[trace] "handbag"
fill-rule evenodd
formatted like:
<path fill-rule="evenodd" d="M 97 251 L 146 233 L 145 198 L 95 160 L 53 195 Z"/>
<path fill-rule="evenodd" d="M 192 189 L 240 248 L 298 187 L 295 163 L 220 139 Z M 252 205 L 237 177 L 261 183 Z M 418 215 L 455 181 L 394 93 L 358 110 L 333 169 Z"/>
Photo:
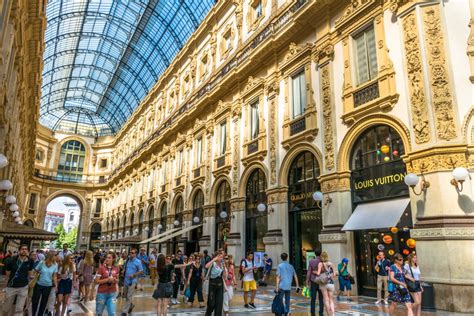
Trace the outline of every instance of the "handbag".
<path fill-rule="evenodd" d="M 320 275 L 318 275 L 315 277 L 314 278 L 314 282 L 318 284 L 323 285 L 327 284 L 329 281 L 329 276 L 327 272 L 326 272 L 327 270 L 325 265 L 323 262 L 324 271 L 321 271 Z"/>
<path fill-rule="evenodd" d="M 209 278 L 210 272 L 213 266 L 213 264 L 211 264 L 211 266 L 208 270 L 205 276 L 203 283 L 202 289 L 203 293 L 207 295 L 209 292 Z"/>
<path fill-rule="evenodd" d="M 420 282 L 415 280 L 416 281 L 412 281 L 408 279 L 406 279 L 406 284 L 409 292 L 419 292 L 420 290 Z M 414 275 L 412 271 L 411 267 L 409 264 L 409 269 L 412 277 L 414 280 Z"/>
<path fill-rule="evenodd" d="M 191 293 L 190 294 L 190 289 L 188 286 L 184 292 L 184 296 L 188 298 L 190 297 Z"/>
<path fill-rule="evenodd" d="M 405 295 L 409 294 L 409 292 L 407 288 L 406 287 L 398 286 L 397 285 L 397 289 L 399 293 L 401 296 L 405 296 Z"/>

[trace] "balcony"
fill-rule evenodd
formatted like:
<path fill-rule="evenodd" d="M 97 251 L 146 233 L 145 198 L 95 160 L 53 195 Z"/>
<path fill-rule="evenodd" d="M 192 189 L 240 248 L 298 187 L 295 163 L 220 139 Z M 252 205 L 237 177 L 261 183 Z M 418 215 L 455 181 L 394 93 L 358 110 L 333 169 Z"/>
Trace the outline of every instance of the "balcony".
<path fill-rule="evenodd" d="M 243 144 L 243 150 L 244 148 L 242 162 L 245 166 L 254 161 L 262 161 L 265 159 L 267 152 L 266 137 L 266 133 L 260 133 L 258 137 L 252 140 L 248 141 Z"/>
<path fill-rule="evenodd" d="M 314 104 L 313 106 L 308 107 L 303 114 L 291 120 L 288 120 L 283 126 L 283 136 L 284 138 L 282 144 L 285 149 L 288 149 L 302 141 L 312 142 L 315 138 L 318 132 L 316 110 Z"/>
<path fill-rule="evenodd" d="M 106 184 L 107 180 L 104 176 L 99 177 L 99 179 L 94 178 L 90 177 L 84 175 L 80 177 L 65 176 L 59 175 L 46 175 L 41 173 L 37 170 L 35 171 L 33 175 L 37 178 L 46 180 L 76 184 Z"/>
<path fill-rule="evenodd" d="M 225 154 L 218 157 L 214 159 L 214 165 L 215 167 L 213 172 L 215 176 L 222 174 L 228 174 L 231 168 L 231 166 L 230 151 L 228 149 Z"/>
<path fill-rule="evenodd" d="M 205 176 L 205 165 L 203 164 L 200 165 L 202 166 L 196 167 L 196 168 L 192 170 L 193 174 L 193 176 L 190 182 L 194 186 L 198 184 L 202 184 L 204 182 Z"/>

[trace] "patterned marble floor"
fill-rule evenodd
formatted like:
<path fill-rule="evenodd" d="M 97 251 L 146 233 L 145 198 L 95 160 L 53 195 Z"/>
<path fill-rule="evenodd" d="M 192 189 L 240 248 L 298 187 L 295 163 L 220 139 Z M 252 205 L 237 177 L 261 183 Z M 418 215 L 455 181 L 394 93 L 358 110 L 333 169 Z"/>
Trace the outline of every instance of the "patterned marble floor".
<path fill-rule="evenodd" d="M 243 301 L 242 292 L 238 289 L 231 303 L 231 315 L 273 315 L 271 312 L 271 304 L 274 296 L 272 287 L 259 289 L 255 302 L 257 310 L 248 309 L 243 306 Z M 388 315 L 388 307 L 375 305 L 375 299 L 367 297 L 354 297 L 352 302 L 343 301 L 337 302 L 336 311 L 336 315 L 352 315 L 356 316 L 371 315 Z M 134 299 L 135 309 L 131 315 L 156 315 L 155 309 L 156 307 L 155 301 L 151 296 L 153 289 L 151 285 L 146 285 L 144 291 L 137 291 Z M 309 300 L 298 294 L 293 293 L 291 304 L 291 315 L 295 316 L 304 315 L 309 315 Z M 72 311 L 70 316 L 88 316 L 95 315 L 95 300 L 85 304 L 74 298 L 71 305 Z M 183 304 L 180 298 L 181 303 L 170 308 L 168 315 L 204 315 L 205 311 L 197 307 L 190 308 Z M 422 316 L 447 316 L 468 315 L 466 314 L 458 314 L 439 311 L 435 313 L 427 312 L 422 312 Z M 0 302 L 3 302 L 5 281 L 0 279 Z M 396 315 L 406 315 L 406 311 L 400 307 L 396 310 Z M 117 311 L 120 311 L 124 299 L 117 299 Z"/>

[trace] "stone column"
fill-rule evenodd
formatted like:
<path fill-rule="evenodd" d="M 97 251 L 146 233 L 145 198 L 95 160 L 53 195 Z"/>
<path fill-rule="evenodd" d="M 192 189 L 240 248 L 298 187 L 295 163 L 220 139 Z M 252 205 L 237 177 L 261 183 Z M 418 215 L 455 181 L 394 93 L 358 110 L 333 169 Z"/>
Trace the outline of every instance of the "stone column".
<path fill-rule="evenodd" d="M 215 209 L 215 205 L 204 205 L 203 208 L 203 235 L 199 241 L 200 251 L 201 252 L 206 249 L 208 250 L 209 254 L 212 254 L 214 250 L 215 240 L 215 215 L 214 217 Z"/>
<path fill-rule="evenodd" d="M 232 198 L 231 201 L 231 232 L 227 240 L 228 249 L 228 253 L 234 256 L 234 259 L 237 263 L 242 258 L 244 258 L 245 254 L 244 233 L 245 235 L 245 198 Z"/>
<path fill-rule="evenodd" d="M 435 308 L 454 312 L 474 312 L 474 267 L 466 262 L 474 262 L 474 218 L 472 211 L 472 200 L 474 189 L 472 180 L 468 179 L 463 183 L 463 191 L 459 190 L 450 183 L 453 178 L 451 172 L 454 167 L 465 167 L 472 170 L 474 166 L 473 162 L 468 162 L 466 158 L 466 148 L 461 146 L 445 146 L 409 154 L 407 172 L 411 172 L 424 175 L 424 179 L 431 184 L 421 195 L 417 195 L 411 190 L 411 206 L 415 224 L 410 236 L 416 241 L 416 249 L 418 260 L 422 273 L 422 280 L 433 284 L 435 293 Z M 419 185 L 414 189 L 418 194 L 420 190 Z"/>
<path fill-rule="evenodd" d="M 288 216 L 288 190 L 287 186 L 282 188 L 275 188 L 267 190 L 267 198 L 268 204 L 267 208 L 268 216 L 267 215 L 268 223 L 268 231 L 264 238 L 265 249 L 266 253 L 273 259 L 275 269 L 280 261 L 280 254 L 283 252 L 289 253 L 289 238 L 288 231 L 289 233 Z"/>
<path fill-rule="evenodd" d="M 336 264 L 344 257 L 349 259 L 349 270 L 356 277 L 356 268 L 353 233 L 341 231 L 343 226 L 352 214 L 352 201 L 350 187 L 350 172 L 342 172 L 323 175 L 319 179 L 324 197 L 322 203 L 322 210 L 323 228 L 319 236 L 319 240 L 322 245 L 322 250 L 327 252 L 332 262 Z M 357 286 L 353 286 L 353 293 L 357 293 Z"/>

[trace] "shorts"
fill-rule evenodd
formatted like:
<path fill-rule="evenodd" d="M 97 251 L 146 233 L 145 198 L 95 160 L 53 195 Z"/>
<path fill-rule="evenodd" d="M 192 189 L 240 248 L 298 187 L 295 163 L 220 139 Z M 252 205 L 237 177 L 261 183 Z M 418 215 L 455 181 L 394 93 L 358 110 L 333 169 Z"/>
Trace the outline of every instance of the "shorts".
<path fill-rule="evenodd" d="M 243 281 L 243 291 L 245 292 L 257 290 L 256 280 L 252 280 L 250 281 Z"/>
<path fill-rule="evenodd" d="M 72 293 L 72 285 L 73 283 L 71 279 L 62 279 L 59 281 L 57 294 L 60 295 L 67 295 Z"/>
<path fill-rule="evenodd" d="M 349 278 L 346 278 L 342 276 L 340 276 L 338 277 L 339 283 L 339 289 L 340 291 L 351 290 L 351 284 Z"/>

